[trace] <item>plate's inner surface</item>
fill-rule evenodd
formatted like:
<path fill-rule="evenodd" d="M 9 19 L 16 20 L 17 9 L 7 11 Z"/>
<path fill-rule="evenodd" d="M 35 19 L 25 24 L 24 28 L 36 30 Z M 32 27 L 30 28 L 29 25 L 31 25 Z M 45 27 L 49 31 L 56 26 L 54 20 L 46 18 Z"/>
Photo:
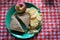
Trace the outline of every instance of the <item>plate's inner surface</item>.
<path fill-rule="evenodd" d="M 14 36 L 18 38 L 24 38 L 22 39 L 29 38 L 30 38 L 34 36 L 36 34 L 33 34 L 23 33 L 11 30 L 8 29 L 10 25 L 11 19 L 12 21 L 11 17 L 14 13 L 15 15 L 16 10 L 15 9 L 15 4 L 14 7 L 13 5 L 7 13 L 6 18 L 6 27 L 10 33 Z M 30 3 L 25 3 L 27 7 L 28 8 L 33 7 L 37 9 L 39 9 L 37 7 Z M 40 27 L 36 29 L 39 31 L 40 31 L 42 25 L 40 23 Z M 39 11 L 38 11 L 39 13 L 41 12 Z"/>

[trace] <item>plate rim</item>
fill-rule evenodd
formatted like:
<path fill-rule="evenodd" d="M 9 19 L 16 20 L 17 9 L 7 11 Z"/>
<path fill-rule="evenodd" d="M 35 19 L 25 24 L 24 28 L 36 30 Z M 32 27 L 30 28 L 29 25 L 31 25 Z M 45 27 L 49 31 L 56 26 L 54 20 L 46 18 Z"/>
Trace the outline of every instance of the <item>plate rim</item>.
<path fill-rule="evenodd" d="M 10 34 L 14 36 L 15 37 L 23 39 L 27 39 L 28 37 L 26 38 L 16 37 L 18 36 L 13 35 L 9 30 L 7 26 L 7 22 L 6 24 L 6 28 Z M 34 5 L 40 12 L 41 12 L 38 8 L 38 7 L 33 4 L 28 2 L 23 2 L 26 3 Z M 8 12 L 9 12 L 12 7 L 13 6 L 14 6 L 13 4 L 7 12 L 6 17 L 7 17 Z M 35 35 L 37 34 L 33 34 L 33 36 L 29 37 L 30 38 L 34 36 Z M 39 31 L 41 31 L 41 27 L 40 26 Z M 6 20 L 7 20 L 8 19 L 6 19 Z"/>

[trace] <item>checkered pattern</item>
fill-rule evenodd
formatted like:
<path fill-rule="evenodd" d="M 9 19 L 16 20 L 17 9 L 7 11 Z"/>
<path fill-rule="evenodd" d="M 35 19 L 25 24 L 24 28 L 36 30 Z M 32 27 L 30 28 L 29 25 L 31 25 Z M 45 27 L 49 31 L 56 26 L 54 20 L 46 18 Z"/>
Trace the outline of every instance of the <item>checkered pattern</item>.
<path fill-rule="evenodd" d="M 60 40 L 60 0 L 55 0 L 54 3 L 55 6 L 53 6 L 45 5 L 45 0 L 44 1 L 42 0 L 0 0 L 0 40 L 21 40 L 16 38 L 12 36 L 11 35 L 8 31 L 7 31 L 5 23 L 5 17 L 7 12 L 10 7 L 18 2 L 28 2 L 32 3 L 38 7 L 42 13 L 43 15 L 43 22 L 41 32 L 36 36 L 34 38 L 28 39 L 26 40 Z"/>

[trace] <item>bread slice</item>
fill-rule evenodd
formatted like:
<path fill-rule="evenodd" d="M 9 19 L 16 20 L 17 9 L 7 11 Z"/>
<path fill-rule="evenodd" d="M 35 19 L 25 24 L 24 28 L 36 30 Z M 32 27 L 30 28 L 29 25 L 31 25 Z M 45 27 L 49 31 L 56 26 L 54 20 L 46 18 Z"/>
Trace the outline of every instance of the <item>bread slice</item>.
<path fill-rule="evenodd" d="M 26 13 L 22 14 L 24 15 L 17 15 L 19 18 L 19 20 L 20 18 L 29 30 L 30 26 L 29 28 L 30 20 L 30 15 Z"/>
<path fill-rule="evenodd" d="M 9 29 L 21 32 L 25 32 L 25 30 L 23 29 L 21 25 L 15 17 L 13 14 L 12 19 L 10 24 L 10 28 Z"/>

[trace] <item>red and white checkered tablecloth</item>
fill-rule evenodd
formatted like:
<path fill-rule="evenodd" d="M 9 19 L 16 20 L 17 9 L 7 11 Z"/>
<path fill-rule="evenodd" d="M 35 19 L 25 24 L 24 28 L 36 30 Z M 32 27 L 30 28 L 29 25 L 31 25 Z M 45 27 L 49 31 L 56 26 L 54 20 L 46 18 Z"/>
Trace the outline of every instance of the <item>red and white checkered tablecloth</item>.
<path fill-rule="evenodd" d="M 43 14 L 43 18 L 42 22 L 43 20 L 42 28 L 39 34 L 33 38 L 29 39 L 26 40 L 60 40 L 60 0 L 55 0 L 54 3 L 55 1 L 55 6 L 49 6 L 51 7 L 45 6 L 44 1 L 45 0 L 0 0 L 0 40 L 21 40 L 16 38 L 12 36 L 11 35 L 8 31 L 7 31 L 5 23 L 6 19 L 5 21 L 6 15 L 6 14 L 8 10 L 10 7 L 18 2 L 28 2 L 32 3 L 38 7 L 42 13 Z"/>

